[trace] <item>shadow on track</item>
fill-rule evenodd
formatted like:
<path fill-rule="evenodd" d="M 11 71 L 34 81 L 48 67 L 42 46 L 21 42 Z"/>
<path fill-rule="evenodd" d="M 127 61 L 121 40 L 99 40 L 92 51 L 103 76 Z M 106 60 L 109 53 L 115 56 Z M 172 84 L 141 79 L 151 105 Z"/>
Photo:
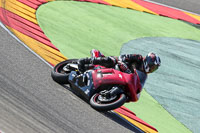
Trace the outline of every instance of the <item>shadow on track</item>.
<path fill-rule="evenodd" d="M 116 113 L 112 111 L 102 112 L 96 111 L 102 114 L 108 118 L 114 121 L 124 127 L 135 133 L 144 133 L 144 131 L 143 131 L 134 125 L 129 122 L 129 121 L 124 118 L 120 116 Z M 80 98 L 85 102 L 88 104 L 89 104 L 88 101 L 79 94 L 76 92 L 71 88 L 70 87 L 69 85 L 60 85 L 62 86 L 66 89 L 70 91 L 74 94 Z"/>

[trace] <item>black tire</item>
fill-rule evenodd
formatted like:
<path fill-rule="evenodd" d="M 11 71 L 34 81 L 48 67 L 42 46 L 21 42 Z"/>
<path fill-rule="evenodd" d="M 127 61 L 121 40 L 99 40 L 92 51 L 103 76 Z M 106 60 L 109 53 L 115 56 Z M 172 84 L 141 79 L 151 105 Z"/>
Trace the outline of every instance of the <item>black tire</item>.
<path fill-rule="evenodd" d="M 63 68 L 66 64 L 74 62 L 77 62 L 78 59 L 70 59 L 59 63 L 52 69 L 51 73 L 52 79 L 56 82 L 60 84 L 67 84 L 69 83 L 68 80 L 67 80 L 70 73 L 70 71 L 68 72 L 63 72 Z"/>
<path fill-rule="evenodd" d="M 127 98 L 125 94 L 124 93 L 120 94 L 112 101 L 108 103 L 100 103 L 98 100 L 99 95 L 100 97 L 100 93 L 97 93 L 93 95 L 90 100 L 90 105 L 95 109 L 99 111 L 107 111 L 112 110 L 118 108 L 124 104 L 126 102 Z"/>

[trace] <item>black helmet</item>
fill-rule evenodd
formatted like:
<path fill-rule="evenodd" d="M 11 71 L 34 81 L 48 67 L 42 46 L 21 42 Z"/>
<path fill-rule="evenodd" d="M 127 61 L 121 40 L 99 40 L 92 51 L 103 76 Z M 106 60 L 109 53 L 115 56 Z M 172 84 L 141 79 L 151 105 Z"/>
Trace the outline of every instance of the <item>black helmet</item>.
<path fill-rule="evenodd" d="M 152 52 L 150 52 L 144 59 L 144 69 L 146 73 L 151 73 L 157 70 L 161 63 L 160 57 L 156 54 Z"/>

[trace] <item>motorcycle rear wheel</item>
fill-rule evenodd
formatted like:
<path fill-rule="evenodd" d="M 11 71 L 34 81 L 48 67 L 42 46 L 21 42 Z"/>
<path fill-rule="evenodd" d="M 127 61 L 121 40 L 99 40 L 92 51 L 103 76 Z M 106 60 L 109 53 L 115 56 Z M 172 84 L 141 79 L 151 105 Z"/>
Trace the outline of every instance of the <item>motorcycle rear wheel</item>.
<path fill-rule="evenodd" d="M 99 98 L 102 95 L 99 93 L 97 93 L 93 95 L 90 100 L 90 105 L 95 109 L 99 111 L 106 111 L 113 110 L 120 107 L 121 106 L 126 102 L 127 98 L 125 94 L 123 93 L 120 94 L 110 101 L 108 100 L 105 102 L 100 101 Z"/>
<path fill-rule="evenodd" d="M 77 59 L 69 59 L 71 60 L 66 60 L 57 64 L 52 70 L 51 72 L 51 76 L 54 81 L 60 84 L 66 84 L 70 83 L 68 81 L 68 77 L 71 71 L 70 70 L 68 71 L 64 71 L 63 69 L 68 63 L 77 62 Z"/>

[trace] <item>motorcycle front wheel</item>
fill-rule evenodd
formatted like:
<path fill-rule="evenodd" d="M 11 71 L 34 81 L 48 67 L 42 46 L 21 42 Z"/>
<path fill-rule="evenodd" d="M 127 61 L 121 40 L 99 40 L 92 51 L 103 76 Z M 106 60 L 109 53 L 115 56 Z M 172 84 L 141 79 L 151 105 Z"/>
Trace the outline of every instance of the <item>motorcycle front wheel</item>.
<path fill-rule="evenodd" d="M 99 111 L 106 111 L 113 110 L 120 107 L 121 106 L 126 102 L 127 98 L 125 94 L 123 93 L 122 93 L 110 98 L 106 98 L 101 95 L 100 93 L 97 93 L 93 95 L 90 100 L 90 105 L 95 109 Z"/>
<path fill-rule="evenodd" d="M 51 72 L 51 76 L 54 81 L 60 84 L 66 84 L 70 83 L 68 81 L 68 77 L 71 71 L 69 70 L 65 71 L 67 70 L 64 70 L 64 68 L 67 64 L 72 63 L 77 63 L 78 60 L 76 59 L 68 59 L 70 60 L 66 60 L 57 64 L 52 70 Z"/>

